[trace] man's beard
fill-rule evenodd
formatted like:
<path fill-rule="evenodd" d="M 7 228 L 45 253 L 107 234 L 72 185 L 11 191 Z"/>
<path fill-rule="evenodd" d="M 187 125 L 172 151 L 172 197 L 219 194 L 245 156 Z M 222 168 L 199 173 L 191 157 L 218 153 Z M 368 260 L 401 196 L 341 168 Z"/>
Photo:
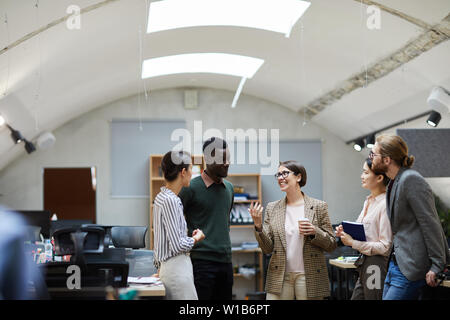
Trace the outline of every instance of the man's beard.
<path fill-rule="evenodd" d="M 387 173 L 388 169 L 388 166 L 382 162 L 381 162 L 377 164 L 376 165 L 373 161 L 371 170 L 374 172 L 381 173 Z"/>
<path fill-rule="evenodd" d="M 218 169 L 216 173 L 218 177 L 222 178 L 226 178 L 228 175 L 228 169 Z"/>

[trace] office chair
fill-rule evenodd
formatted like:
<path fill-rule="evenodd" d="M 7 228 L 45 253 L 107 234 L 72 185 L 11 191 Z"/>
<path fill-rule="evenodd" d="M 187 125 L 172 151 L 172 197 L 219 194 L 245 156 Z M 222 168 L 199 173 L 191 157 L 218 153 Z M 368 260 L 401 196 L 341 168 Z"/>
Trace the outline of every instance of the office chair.
<path fill-rule="evenodd" d="M 28 242 L 34 243 L 37 241 L 41 241 L 40 236 L 41 231 L 41 227 L 39 226 L 27 225 L 26 227 L 25 225 L 26 232 L 26 236 L 25 241 L 30 241 Z"/>
<path fill-rule="evenodd" d="M 145 248 L 145 236 L 147 232 L 148 227 L 136 226 L 116 226 L 111 228 L 111 234 L 112 240 L 114 247 L 119 248 L 125 248 L 136 249 Z"/>
<path fill-rule="evenodd" d="M 148 228 L 140 226 L 135 227 L 121 226 L 111 227 L 111 235 L 113 244 L 117 248 L 126 248 L 125 253 L 126 259 L 129 264 L 129 277 L 148 277 L 158 272 L 154 264 L 154 252 L 150 250 L 144 250 L 140 248 L 145 248 L 145 238 Z"/>
<path fill-rule="evenodd" d="M 67 274 L 67 268 L 72 265 L 76 265 L 80 267 L 81 271 L 81 287 L 104 287 L 108 286 L 119 287 L 126 287 L 127 283 L 129 266 L 125 258 L 125 253 L 124 249 L 109 249 L 104 247 L 104 242 L 105 230 L 100 226 L 90 225 L 88 226 L 74 227 L 59 229 L 53 233 L 55 241 L 55 255 L 72 255 L 70 262 L 56 262 L 48 263 L 43 266 L 46 270 L 46 280 L 48 288 L 67 288 L 66 282 L 70 274 Z M 61 296 L 56 296 L 56 298 L 61 298 Z"/>
<path fill-rule="evenodd" d="M 113 226 L 104 225 L 92 224 L 88 223 L 90 224 L 83 224 L 82 227 L 85 227 L 94 226 L 103 228 L 105 232 L 104 241 L 104 248 L 109 248 L 113 245 L 111 233 L 111 228 L 112 230 Z"/>
<path fill-rule="evenodd" d="M 64 219 L 66 220 L 62 220 L 50 221 L 50 235 L 51 237 L 54 233 L 56 231 L 59 229 L 63 229 L 72 227 L 73 228 L 78 228 L 84 225 L 89 226 L 94 226 L 96 225 L 92 225 L 92 221 L 88 220 L 82 220 Z"/>

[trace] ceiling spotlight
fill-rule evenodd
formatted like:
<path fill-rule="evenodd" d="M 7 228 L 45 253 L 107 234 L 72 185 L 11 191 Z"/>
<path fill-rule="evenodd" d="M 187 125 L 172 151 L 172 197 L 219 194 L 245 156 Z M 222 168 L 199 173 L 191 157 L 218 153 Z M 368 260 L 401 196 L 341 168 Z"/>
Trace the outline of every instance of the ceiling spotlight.
<path fill-rule="evenodd" d="M 27 152 L 29 154 L 35 151 L 36 149 L 34 145 L 34 144 L 29 141 L 25 139 L 24 142 L 25 140 L 25 149 Z"/>
<path fill-rule="evenodd" d="M 432 111 L 429 116 L 428 121 L 427 119 L 427 124 L 433 127 L 437 127 L 441 119 L 441 115 L 440 113 L 436 111 Z"/>
<path fill-rule="evenodd" d="M 6 124 L 11 133 L 11 137 L 16 145 L 17 144 L 21 143 L 23 141 L 25 144 L 25 149 L 27 152 L 29 154 L 35 151 L 36 149 L 33 143 L 25 139 L 20 132 L 21 131 L 16 130 L 10 126 L 11 125 Z M 1 115 L 0 118 L 2 118 Z"/>
<path fill-rule="evenodd" d="M 363 139 L 359 139 L 355 141 L 354 145 L 354 149 L 359 152 L 363 149 L 365 145 Z"/>
<path fill-rule="evenodd" d="M 6 122 L 5 118 L 1 115 L 0 116 L 0 127 L 4 125 Z"/>
<path fill-rule="evenodd" d="M 366 147 L 372 149 L 374 147 L 375 141 L 375 134 L 371 134 L 366 137 Z"/>
<path fill-rule="evenodd" d="M 431 109 L 445 115 L 450 112 L 450 93 L 445 89 L 441 87 L 434 87 L 431 92 L 427 100 L 427 102 Z"/>
<path fill-rule="evenodd" d="M 17 144 L 23 141 L 24 139 L 22 135 L 19 131 L 12 128 L 11 126 L 7 125 L 11 132 L 11 137 L 13 140 L 15 144 Z"/>

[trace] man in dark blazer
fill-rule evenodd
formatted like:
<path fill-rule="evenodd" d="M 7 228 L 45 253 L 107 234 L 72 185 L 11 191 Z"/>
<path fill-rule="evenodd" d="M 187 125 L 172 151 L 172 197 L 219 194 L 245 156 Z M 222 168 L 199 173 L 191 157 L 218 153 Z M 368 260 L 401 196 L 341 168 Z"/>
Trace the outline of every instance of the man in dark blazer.
<path fill-rule="evenodd" d="M 410 169 L 414 161 L 414 156 L 408 156 L 408 148 L 405 142 L 401 137 L 394 135 L 380 135 L 369 156 L 373 161 L 372 169 L 384 172 L 391 180 L 387 189 L 387 213 L 390 219 L 393 233 L 393 245 L 383 293 L 383 300 L 411 300 L 419 298 L 421 288 L 426 284 L 432 287 L 437 286 L 436 275 L 444 269 L 450 258 L 447 242 L 435 208 L 433 193 L 429 185 L 417 171 Z"/>

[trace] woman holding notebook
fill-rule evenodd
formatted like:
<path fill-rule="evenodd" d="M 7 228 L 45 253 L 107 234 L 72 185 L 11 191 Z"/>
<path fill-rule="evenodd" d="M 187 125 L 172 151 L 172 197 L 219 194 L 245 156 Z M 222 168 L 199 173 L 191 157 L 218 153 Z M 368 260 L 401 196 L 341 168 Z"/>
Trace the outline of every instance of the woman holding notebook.
<path fill-rule="evenodd" d="M 371 193 L 365 200 L 363 209 L 356 222 L 363 224 L 366 238 L 366 241 L 357 241 L 344 231 L 342 225 L 336 227 L 336 234 L 346 246 L 350 246 L 361 253 L 359 259 L 355 262 L 359 276 L 354 289 L 351 300 L 381 300 L 389 255 L 392 242 L 392 234 L 390 222 L 386 212 L 386 187 L 389 181 L 385 174 L 372 171 L 372 159 L 367 159 L 363 166 L 363 171 L 361 175 L 362 187 L 369 190 Z"/>

